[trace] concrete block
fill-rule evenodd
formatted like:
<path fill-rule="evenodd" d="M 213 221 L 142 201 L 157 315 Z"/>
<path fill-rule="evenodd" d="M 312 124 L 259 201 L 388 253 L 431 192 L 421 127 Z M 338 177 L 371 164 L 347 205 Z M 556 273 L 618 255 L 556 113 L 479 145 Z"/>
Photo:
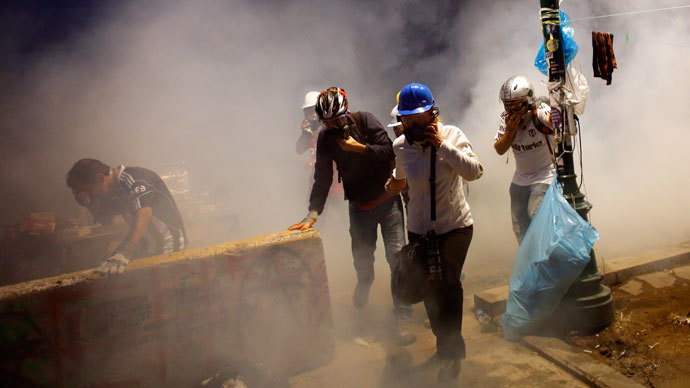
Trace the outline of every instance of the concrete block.
<path fill-rule="evenodd" d="M 636 296 L 642 293 L 642 283 L 639 281 L 633 279 L 629 281 L 623 285 L 618 288 L 634 296 Z"/>
<path fill-rule="evenodd" d="M 474 304 L 475 308 L 479 308 L 485 311 L 492 316 L 496 316 L 504 313 L 505 311 L 507 298 L 509 291 L 509 286 L 506 285 L 486 290 L 474 295 Z"/>
<path fill-rule="evenodd" d="M 654 273 L 642 275 L 637 276 L 637 278 L 646 282 L 655 288 L 664 288 L 672 286 L 675 282 L 676 278 L 672 275 L 666 272 L 658 272 Z"/>
<path fill-rule="evenodd" d="M 677 267 L 672 270 L 673 274 L 677 277 L 686 280 L 690 280 L 690 266 L 680 266 L 682 267 Z"/>
<path fill-rule="evenodd" d="M 314 230 L 305 232 L 287 232 L 133 261 L 121 275 L 103 277 L 90 270 L 0 288 L 0 385 L 16 386 L 125 387 L 196 386 L 223 366 L 243 363 L 262 367 L 274 374 L 289 375 L 326 363 L 332 358 L 334 344 L 332 320 L 323 248 L 319 233 Z"/>

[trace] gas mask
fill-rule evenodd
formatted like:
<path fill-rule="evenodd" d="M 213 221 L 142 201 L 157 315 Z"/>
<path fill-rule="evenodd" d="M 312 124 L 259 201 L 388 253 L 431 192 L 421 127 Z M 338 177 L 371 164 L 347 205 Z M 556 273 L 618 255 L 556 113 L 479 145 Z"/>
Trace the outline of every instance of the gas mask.
<path fill-rule="evenodd" d="M 319 119 L 317 118 L 314 107 L 303 108 L 304 116 L 304 118 L 309 124 L 313 131 L 315 131 L 320 125 Z"/>
<path fill-rule="evenodd" d="M 426 140 L 426 136 L 424 132 L 427 126 L 413 126 L 415 127 L 406 128 L 403 133 L 408 143 L 412 144 L 416 142 L 423 142 Z"/>
<path fill-rule="evenodd" d="M 431 124 L 438 115 L 438 109 L 435 105 L 432 109 L 430 118 L 426 112 L 405 116 L 401 116 L 401 120 L 403 123 L 404 131 L 403 133 L 408 143 L 412 144 L 416 142 L 421 143 L 425 143 L 427 136 L 425 133 L 426 128 Z"/>
<path fill-rule="evenodd" d="M 527 101 L 519 101 L 521 102 L 509 104 L 511 103 L 503 105 L 505 110 L 509 115 L 521 114 L 519 122 L 519 128 L 524 128 L 529 122 L 532 118 L 533 114 L 532 108 Z"/>
<path fill-rule="evenodd" d="M 327 133 L 329 133 L 347 140 L 351 134 L 351 129 L 350 122 L 347 115 L 343 115 L 332 119 L 324 119 L 320 120 L 321 122 L 326 128 Z"/>

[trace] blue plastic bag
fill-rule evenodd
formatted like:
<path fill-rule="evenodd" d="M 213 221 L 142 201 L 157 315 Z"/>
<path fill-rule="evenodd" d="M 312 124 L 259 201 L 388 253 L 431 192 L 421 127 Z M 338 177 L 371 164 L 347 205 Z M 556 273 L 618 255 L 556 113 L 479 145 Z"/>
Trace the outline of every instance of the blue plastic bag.
<path fill-rule="evenodd" d="M 504 337 L 513 340 L 535 332 L 551 317 L 562 298 L 590 260 L 590 250 L 599 237 L 598 232 L 574 210 L 564 197 L 555 177 L 546 193 L 533 219 L 519 248 L 510 282 L 510 289 L 505 312 L 502 319 Z"/>
<path fill-rule="evenodd" d="M 574 29 L 570 26 L 570 22 L 569 18 L 565 12 L 559 9 L 559 13 L 561 24 L 561 32 L 563 43 L 563 47 L 565 59 L 565 65 L 567 66 L 576 55 L 578 51 L 578 46 L 574 40 Z M 545 56 L 545 46 L 543 40 L 539 50 L 534 64 L 543 75 L 548 75 L 547 66 L 547 62 Z"/>

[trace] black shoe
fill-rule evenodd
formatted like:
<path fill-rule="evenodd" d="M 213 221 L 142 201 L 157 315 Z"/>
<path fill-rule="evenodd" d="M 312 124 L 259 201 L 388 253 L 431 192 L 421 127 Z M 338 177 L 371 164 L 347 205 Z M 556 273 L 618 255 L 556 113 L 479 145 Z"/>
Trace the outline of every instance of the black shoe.
<path fill-rule="evenodd" d="M 365 285 L 358 282 L 354 291 L 352 299 L 353 299 L 353 305 L 357 308 L 362 308 L 368 303 L 369 293 L 371 285 Z"/>
<path fill-rule="evenodd" d="M 461 359 L 445 359 L 440 361 L 441 365 L 437 375 L 437 378 L 440 382 L 453 380 L 457 378 L 460 372 L 461 368 Z"/>

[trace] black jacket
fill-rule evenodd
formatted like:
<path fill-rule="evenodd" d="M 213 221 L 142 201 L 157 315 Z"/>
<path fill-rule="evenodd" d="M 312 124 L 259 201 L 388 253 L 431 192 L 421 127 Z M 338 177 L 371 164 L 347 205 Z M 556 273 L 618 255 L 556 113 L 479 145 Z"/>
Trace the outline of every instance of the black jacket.
<path fill-rule="evenodd" d="M 379 121 L 370 112 L 353 112 L 349 114 L 351 125 L 351 136 L 360 143 L 366 145 L 366 151 L 362 154 L 344 151 L 338 144 L 336 140 L 343 132 L 329 129 L 320 131 L 317 141 L 316 158 L 314 181 L 310 197 L 309 211 L 316 210 L 320 214 L 323 210 L 333 178 L 333 162 L 335 162 L 339 176 L 342 179 L 345 193 L 345 199 L 357 202 L 366 202 L 378 198 L 384 191 L 384 186 L 392 171 L 395 159 L 390 138 Z"/>

